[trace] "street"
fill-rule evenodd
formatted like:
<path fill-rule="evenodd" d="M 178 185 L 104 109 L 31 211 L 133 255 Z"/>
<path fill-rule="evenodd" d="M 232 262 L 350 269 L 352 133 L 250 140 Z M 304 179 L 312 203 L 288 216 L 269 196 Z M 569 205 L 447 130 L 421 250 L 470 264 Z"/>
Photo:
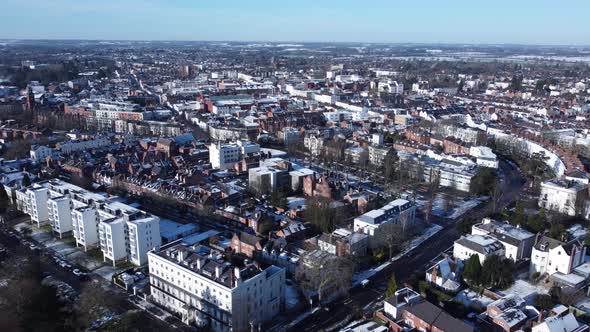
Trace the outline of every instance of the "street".
<path fill-rule="evenodd" d="M 413 273 L 424 271 L 430 265 L 431 261 L 439 256 L 441 252 L 451 247 L 459 235 L 454 226 L 456 221 L 436 218 L 434 222 L 444 227 L 441 231 L 424 242 L 410 253 L 394 262 L 370 278 L 370 282 L 365 288 L 359 287 L 351 289 L 349 296 L 336 301 L 328 305 L 330 311 L 320 310 L 305 319 L 291 328 L 290 331 L 317 331 L 321 329 L 327 329 L 345 321 L 355 308 L 368 309 L 382 302 L 390 276 L 394 273 L 400 286 L 410 278 Z M 522 190 L 524 185 L 523 176 L 517 167 L 503 160 L 500 163 L 500 169 L 507 181 L 502 181 L 502 196 L 499 203 L 500 208 L 507 206 L 514 201 Z M 477 219 L 485 217 L 488 213 L 491 202 L 487 202 L 470 212 L 467 217 Z M 375 307 L 371 309 L 379 309 Z"/>

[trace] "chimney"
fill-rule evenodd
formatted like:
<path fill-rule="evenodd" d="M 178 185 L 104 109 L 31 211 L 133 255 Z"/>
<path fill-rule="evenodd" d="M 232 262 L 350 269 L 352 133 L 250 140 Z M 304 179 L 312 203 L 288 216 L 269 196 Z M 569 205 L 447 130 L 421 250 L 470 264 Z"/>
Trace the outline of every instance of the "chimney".
<path fill-rule="evenodd" d="M 215 274 L 216 278 L 220 278 L 222 270 L 222 267 L 218 265 L 215 268 Z"/>
<path fill-rule="evenodd" d="M 241 274 L 240 269 L 239 267 L 234 267 L 234 271 L 235 283 L 236 286 L 240 285 L 242 282 Z"/>
<path fill-rule="evenodd" d="M 197 262 L 197 269 L 200 270 L 201 270 L 204 264 L 204 260 L 202 259 L 198 259 Z"/>
<path fill-rule="evenodd" d="M 177 261 L 180 263 L 184 261 L 185 257 L 185 251 L 183 250 L 179 250 L 177 254 Z"/>

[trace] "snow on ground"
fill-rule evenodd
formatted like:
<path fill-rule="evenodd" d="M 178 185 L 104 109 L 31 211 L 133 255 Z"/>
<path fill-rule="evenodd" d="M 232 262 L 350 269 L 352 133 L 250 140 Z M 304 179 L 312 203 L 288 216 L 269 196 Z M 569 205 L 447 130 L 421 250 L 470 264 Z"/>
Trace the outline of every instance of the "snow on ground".
<path fill-rule="evenodd" d="M 485 196 L 466 200 L 460 198 L 455 201 L 452 208 L 447 212 L 445 209 L 445 203 L 444 194 L 439 194 L 432 200 L 432 209 L 431 213 L 436 216 L 446 218 L 452 219 L 456 219 L 460 217 L 466 213 L 470 210 L 478 206 L 484 201 L 489 198 Z M 417 202 L 419 206 L 425 206 L 427 202 L 424 198 L 419 198 Z"/>
<path fill-rule="evenodd" d="M 89 271 L 96 273 L 108 281 L 110 281 L 115 273 L 120 271 L 120 270 L 104 263 L 103 261 L 97 260 L 92 257 L 81 248 L 77 248 L 73 245 L 68 243 L 64 240 L 58 238 L 54 238 L 50 233 L 36 227 L 30 227 L 30 225 L 26 223 L 20 223 L 15 226 L 15 229 L 19 230 L 23 228 L 31 228 L 31 238 L 43 246 L 53 251 L 58 256 L 72 264 L 82 266 Z"/>
<path fill-rule="evenodd" d="M 293 309 L 298 306 L 299 301 L 297 289 L 294 285 L 291 285 L 287 284 L 285 290 L 285 300 L 286 308 L 289 310 Z"/>
<path fill-rule="evenodd" d="M 286 152 L 281 150 L 268 148 L 261 148 L 260 150 L 265 153 L 270 153 L 273 158 L 285 157 L 287 154 Z"/>
<path fill-rule="evenodd" d="M 362 271 L 353 274 L 353 280 L 352 287 L 358 286 L 362 281 L 371 277 L 378 272 L 385 268 L 393 262 L 410 252 L 420 245 L 422 243 L 443 229 L 443 227 L 439 225 L 435 224 L 431 224 L 429 228 L 425 229 L 423 233 L 418 237 L 412 240 L 404 250 L 394 257 L 393 256 L 392 260 L 381 264 L 381 265 Z"/>
<path fill-rule="evenodd" d="M 481 197 L 483 198 L 478 198 L 472 199 L 465 201 L 461 201 L 459 205 L 455 206 L 447 217 L 447 218 L 452 219 L 456 219 L 460 217 L 466 213 L 470 210 L 476 207 L 488 198 Z"/>
<path fill-rule="evenodd" d="M 467 289 L 460 292 L 456 295 L 454 299 L 464 304 L 465 306 L 475 308 L 485 308 L 495 300 L 482 294 L 479 294 L 471 289 Z"/>
<path fill-rule="evenodd" d="M 287 197 L 288 204 L 288 208 L 291 209 L 295 209 L 299 207 L 299 206 L 304 207 L 305 207 L 306 199 L 302 197 L 298 197 L 292 196 L 294 197 Z"/>
<path fill-rule="evenodd" d="M 108 281 L 111 281 L 113 276 L 120 271 L 110 265 L 106 265 L 98 268 L 92 271 L 94 273 L 100 276 L 104 279 Z"/>
<path fill-rule="evenodd" d="M 548 294 L 549 290 L 548 288 L 544 287 L 544 285 L 540 283 L 536 285 L 532 284 L 525 280 L 520 279 L 515 281 L 515 283 L 509 288 L 499 293 L 503 295 L 513 294 L 518 295 L 524 299 L 528 304 L 533 304 L 534 297 L 538 294 Z"/>

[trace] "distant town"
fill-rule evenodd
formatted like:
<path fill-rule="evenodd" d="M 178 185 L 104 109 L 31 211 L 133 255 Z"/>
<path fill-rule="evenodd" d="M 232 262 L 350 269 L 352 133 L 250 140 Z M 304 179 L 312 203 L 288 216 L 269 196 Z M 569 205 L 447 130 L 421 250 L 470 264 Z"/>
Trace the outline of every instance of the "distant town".
<path fill-rule="evenodd" d="M 457 332 L 487 331 L 590 332 L 590 232 L 590 47 L 327 43 L 0 40 L 0 331 L 228 331 Z"/>

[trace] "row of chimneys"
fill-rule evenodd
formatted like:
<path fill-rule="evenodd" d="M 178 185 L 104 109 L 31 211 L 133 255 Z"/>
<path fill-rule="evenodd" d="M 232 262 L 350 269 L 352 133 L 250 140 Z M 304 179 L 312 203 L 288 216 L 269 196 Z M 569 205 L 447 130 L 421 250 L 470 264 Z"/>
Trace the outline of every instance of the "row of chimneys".
<path fill-rule="evenodd" d="M 194 268 L 196 267 L 197 270 L 201 270 L 204 266 L 207 260 L 207 259 L 203 258 L 199 258 L 196 262 L 196 266 L 191 264 L 191 267 Z M 218 279 L 220 278 L 223 271 L 223 266 L 218 264 L 215 268 L 215 278 Z M 183 262 L 186 257 L 185 256 L 185 251 L 180 250 L 176 252 L 178 253 L 176 258 L 179 263 Z M 241 278 L 241 273 L 239 267 L 234 267 L 234 273 L 233 273 L 236 280 L 240 280 Z"/>

